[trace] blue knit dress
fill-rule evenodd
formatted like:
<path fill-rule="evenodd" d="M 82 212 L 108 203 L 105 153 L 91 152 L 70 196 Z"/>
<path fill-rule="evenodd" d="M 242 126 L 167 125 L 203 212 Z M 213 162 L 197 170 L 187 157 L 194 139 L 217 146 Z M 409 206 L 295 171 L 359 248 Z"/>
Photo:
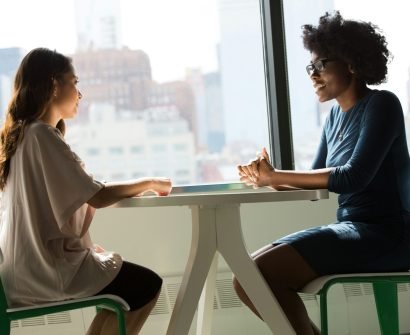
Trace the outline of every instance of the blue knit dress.
<path fill-rule="evenodd" d="M 398 98 L 392 92 L 372 90 L 347 111 L 343 112 L 339 106 L 335 105 L 326 119 L 318 151 L 311 168 L 315 169 L 334 167 L 329 177 L 328 190 L 339 194 L 337 216 L 337 222 L 324 226 L 309 229 L 286 236 L 272 243 L 287 243 L 294 247 L 319 275 L 338 273 L 400 271 L 410 270 L 410 160 L 407 146 L 403 112 Z"/>

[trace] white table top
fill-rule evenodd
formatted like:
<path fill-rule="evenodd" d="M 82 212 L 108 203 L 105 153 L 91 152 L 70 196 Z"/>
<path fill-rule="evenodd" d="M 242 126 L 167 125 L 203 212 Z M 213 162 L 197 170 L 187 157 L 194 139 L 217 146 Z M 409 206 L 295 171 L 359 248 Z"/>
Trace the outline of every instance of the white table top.
<path fill-rule="evenodd" d="M 245 187 L 235 186 L 237 184 L 229 184 L 225 185 L 200 185 L 175 187 L 169 196 L 157 196 L 151 195 L 139 197 L 126 198 L 110 206 L 115 208 L 138 207 L 183 206 L 195 205 L 216 206 L 221 205 L 247 203 L 288 201 L 305 200 L 313 200 L 326 199 L 330 196 L 327 189 L 310 190 L 275 191 L 269 188 L 254 189 Z"/>

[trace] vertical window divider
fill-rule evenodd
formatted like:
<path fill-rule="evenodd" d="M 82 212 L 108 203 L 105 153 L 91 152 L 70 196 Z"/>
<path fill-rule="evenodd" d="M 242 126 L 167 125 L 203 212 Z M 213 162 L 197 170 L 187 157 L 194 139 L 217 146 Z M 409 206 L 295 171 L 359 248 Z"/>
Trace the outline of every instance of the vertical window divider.
<path fill-rule="evenodd" d="M 260 0 L 264 56 L 268 119 L 271 159 L 274 166 L 280 169 L 294 169 L 294 163 L 292 133 L 289 88 L 287 72 L 287 65 L 284 21 L 283 4 L 283 0 Z"/>

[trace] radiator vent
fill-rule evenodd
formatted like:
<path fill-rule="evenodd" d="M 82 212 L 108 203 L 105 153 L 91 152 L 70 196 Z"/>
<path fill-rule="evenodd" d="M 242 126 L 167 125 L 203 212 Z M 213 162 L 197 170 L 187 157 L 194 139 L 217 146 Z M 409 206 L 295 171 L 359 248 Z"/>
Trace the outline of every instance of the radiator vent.
<path fill-rule="evenodd" d="M 154 308 L 151 312 L 151 315 L 166 314 L 170 313 L 169 312 L 169 303 L 167 300 L 167 298 L 163 289 L 162 289 L 157 302 Z"/>
<path fill-rule="evenodd" d="M 215 288 L 215 292 L 213 302 L 213 308 L 216 310 L 221 309 L 238 308 L 244 306 L 237 296 L 232 284 L 232 274 L 229 272 L 218 273 Z M 151 315 L 167 315 L 171 313 L 174 307 L 179 289 L 181 285 L 181 277 L 165 277 L 163 286 L 157 303 L 154 309 L 152 310 Z M 69 311 L 16 321 L 12 321 L 11 328 L 51 325 L 58 324 L 67 324 L 72 322 L 71 313 Z M 373 295 L 373 289 L 371 284 L 365 283 L 346 283 L 342 285 L 344 293 L 347 298 Z M 299 293 L 301 299 L 308 303 L 317 300 L 317 296 L 312 294 Z M 410 291 L 410 284 L 403 283 L 398 285 L 398 292 L 406 292 Z"/>
<path fill-rule="evenodd" d="M 57 324 L 64 324 L 72 322 L 71 315 L 69 311 L 54 313 L 49 315 L 23 319 L 21 320 L 16 320 L 11 322 L 11 328 L 41 326 Z"/>
<path fill-rule="evenodd" d="M 410 284 L 408 283 L 401 283 L 399 284 L 398 285 L 398 292 L 405 292 L 410 291 Z"/>
<path fill-rule="evenodd" d="M 166 285 L 169 299 L 171 310 L 172 310 L 175 304 L 178 291 L 180 287 L 180 283 L 170 283 Z"/>
<path fill-rule="evenodd" d="M 299 293 L 299 295 L 303 301 L 316 301 L 316 295 L 312 294 L 303 293 Z"/>
<path fill-rule="evenodd" d="M 21 323 L 22 327 L 26 327 L 35 326 L 45 325 L 45 320 L 44 316 L 41 316 L 37 317 L 29 318 L 21 320 Z"/>
<path fill-rule="evenodd" d="M 214 310 L 223 309 L 236 308 L 244 306 L 238 297 L 233 287 L 231 273 L 223 273 L 218 275 L 215 285 L 215 292 L 213 302 L 213 306 Z M 151 312 L 151 315 L 166 315 L 171 313 L 174 307 L 179 289 L 181 285 L 181 277 L 169 277 L 164 279 L 164 283 L 157 304 Z M 72 322 L 71 315 L 69 311 L 58 313 L 32 318 L 12 322 L 12 327 L 43 326 L 49 324 L 66 324 Z M 311 294 L 305 294 L 301 293 L 300 295 L 303 301 L 312 301 L 316 300 L 316 296 Z"/>
<path fill-rule="evenodd" d="M 66 312 L 61 312 L 47 315 L 46 317 L 47 321 L 47 324 L 55 324 L 70 323 L 72 322 L 71 317 L 71 313 L 70 315 L 69 311 L 64 311 Z"/>
<path fill-rule="evenodd" d="M 216 285 L 215 292 L 213 302 L 213 309 L 225 308 L 238 307 L 242 306 L 241 302 L 237 297 L 234 291 L 232 283 L 232 279 L 216 279 Z M 163 291 L 165 289 L 165 295 L 168 296 L 169 306 L 169 311 L 173 310 L 176 300 L 179 288 L 180 288 L 181 284 L 180 282 L 172 282 L 163 286 Z"/>
<path fill-rule="evenodd" d="M 361 284 L 347 283 L 345 284 L 343 284 L 343 288 L 346 298 L 353 297 L 362 296 L 364 295 L 364 291 L 362 289 Z"/>
<path fill-rule="evenodd" d="M 370 296 L 374 294 L 373 285 L 370 283 L 344 283 L 346 284 L 342 284 L 342 285 L 346 298 L 364 296 Z M 398 293 L 402 293 L 409 292 L 410 290 L 410 284 L 408 283 L 401 283 L 397 285 Z"/>
<path fill-rule="evenodd" d="M 233 287 L 232 281 L 231 277 L 227 279 L 216 279 L 216 292 L 219 299 L 219 307 L 225 309 L 225 308 L 242 307 L 242 303 L 239 299 Z M 218 309 L 217 301 L 216 297 L 214 297 L 214 309 Z"/>
<path fill-rule="evenodd" d="M 371 283 L 364 283 L 362 284 L 363 290 L 364 295 L 372 295 L 374 294 L 373 287 Z"/>

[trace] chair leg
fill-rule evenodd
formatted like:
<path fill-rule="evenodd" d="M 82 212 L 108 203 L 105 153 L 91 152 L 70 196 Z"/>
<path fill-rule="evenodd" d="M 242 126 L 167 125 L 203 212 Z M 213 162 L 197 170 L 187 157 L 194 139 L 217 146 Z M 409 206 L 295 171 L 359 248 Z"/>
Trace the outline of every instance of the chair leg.
<path fill-rule="evenodd" d="M 126 327 L 125 316 L 123 311 L 116 311 L 118 323 L 119 331 L 119 335 L 126 335 Z"/>
<path fill-rule="evenodd" d="M 399 335 L 399 326 L 398 303 L 397 288 L 397 284 L 393 282 L 386 282 L 379 282 L 373 283 L 374 294 L 378 316 L 379 323 L 382 335 Z"/>
<path fill-rule="evenodd" d="M 9 319 L 0 318 L 0 334 L 3 335 L 10 335 L 11 331 L 11 323 Z"/>
<path fill-rule="evenodd" d="M 321 327 L 320 332 L 321 330 L 321 335 L 328 335 L 328 323 L 327 304 L 327 289 L 323 289 L 319 296 L 320 298 L 320 319 Z"/>

